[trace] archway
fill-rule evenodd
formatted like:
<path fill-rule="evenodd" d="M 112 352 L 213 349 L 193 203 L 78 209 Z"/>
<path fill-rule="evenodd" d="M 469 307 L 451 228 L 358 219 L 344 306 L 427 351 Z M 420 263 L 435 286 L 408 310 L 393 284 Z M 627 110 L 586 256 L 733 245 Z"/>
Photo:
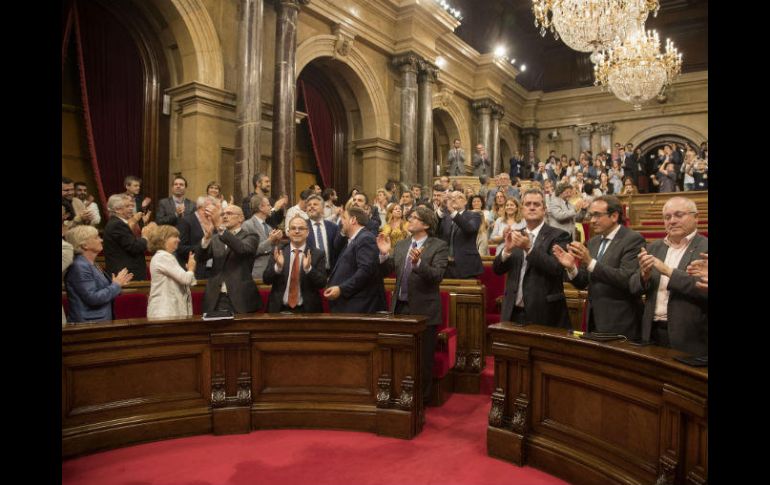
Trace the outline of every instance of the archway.
<path fill-rule="evenodd" d="M 458 127 L 448 112 L 440 107 L 433 109 L 433 153 L 434 157 L 433 168 L 435 172 L 436 165 L 440 167 L 440 173 L 433 176 L 444 175 L 448 169 L 447 162 L 447 158 L 449 151 L 452 147 L 455 139 L 461 139 L 460 133 Z M 467 155 L 469 153 L 467 148 L 464 147 Z"/>

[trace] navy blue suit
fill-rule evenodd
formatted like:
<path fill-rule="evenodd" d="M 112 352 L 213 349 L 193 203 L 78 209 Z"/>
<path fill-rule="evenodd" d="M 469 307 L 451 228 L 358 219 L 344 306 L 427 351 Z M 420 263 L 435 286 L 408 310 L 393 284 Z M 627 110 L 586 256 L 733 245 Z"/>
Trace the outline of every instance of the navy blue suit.
<path fill-rule="evenodd" d="M 300 290 L 303 302 L 301 309 L 297 312 L 308 313 L 323 313 L 323 308 L 319 290 L 323 289 L 326 282 L 325 257 L 324 252 L 307 244 L 311 254 L 311 271 L 307 273 L 300 267 Z M 275 259 L 273 254 L 270 255 L 267 265 L 263 274 L 263 282 L 271 285 L 271 291 L 268 300 L 268 312 L 274 313 L 283 310 L 283 296 L 289 283 L 290 263 L 291 259 L 290 250 L 292 250 L 291 244 L 287 244 L 281 249 L 284 259 L 284 265 L 281 273 L 275 273 Z"/>
<path fill-rule="evenodd" d="M 77 255 L 65 276 L 65 281 L 68 299 L 69 309 L 68 322 L 91 322 L 108 321 L 113 319 L 112 302 L 121 292 L 121 288 L 117 283 L 113 283 L 101 270 L 81 255 Z"/>
<path fill-rule="evenodd" d="M 479 252 L 476 243 L 478 233 L 481 223 L 481 217 L 479 213 L 467 210 L 457 214 L 453 220 L 450 216 L 448 210 L 444 210 L 444 214 L 441 220 L 440 227 L 441 239 L 447 242 L 452 249 L 449 255 L 451 259 L 445 277 L 465 279 L 474 277 L 484 272 Z M 454 236 L 452 239 L 452 229 L 455 225 Z"/>
<path fill-rule="evenodd" d="M 386 305 L 383 281 L 379 269 L 379 252 L 374 235 L 368 230 L 363 228 L 357 234 L 355 238 L 342 249 L 330 274 L 327 287 L 339 286 L 341 291 L 340 297 L 336 300 L 329 302 L 331 312 L 336 313 L 372 313 L 386 310 Z"/>
<path fill-rule="evenodd" d="M 335 224 L 326 220 L 322 220 L 327 234 L 327 241 L 324 242 L 323 248 L 327 256 L 330 269 L 334 267 L 338 253 L 334 249 L 335 238 L 339 232 L 339 227 Z M 306 243 L 312 248 L 318 248 L 315 235 L 316 229 L 315 225 L 316 221 L 310 220 L 311 229 Z"/>

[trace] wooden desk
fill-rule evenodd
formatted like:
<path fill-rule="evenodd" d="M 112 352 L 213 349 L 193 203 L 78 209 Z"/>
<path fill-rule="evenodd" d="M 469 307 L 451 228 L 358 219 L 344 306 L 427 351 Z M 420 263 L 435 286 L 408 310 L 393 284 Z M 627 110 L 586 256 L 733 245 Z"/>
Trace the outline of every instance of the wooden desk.
<path fill-rule="evenodd" d="M 516 328 L 508 323 L 491 325 L 492 351 L 495 357 L 495 383 L 487 437 L 488 454 L 520 465 L 527 464 L 576 484 L 704 484 L 708 476 L 708 368 L 693 368 L 672 360 L 682 352 L 653 346 L 636 347 L 626 342 L 599 343 L 570 336 L 566 330 L 534 325 Z"/>
<path fill-rule="evenodd" d="M 203 322 L 198 315 L 188 319 L 124 320 L 98 324 L 66 325 L 62 330 L 62 450 L 65 457 L 152 440 L 205 433 L 226 434 L 269 428 L 327 428 L 360 430 L 409 440 L 421 431 L 422 405 L 419 352 L 426 317 L 309 314 L 305 315 L 248 314 L 229 321 Z"/>

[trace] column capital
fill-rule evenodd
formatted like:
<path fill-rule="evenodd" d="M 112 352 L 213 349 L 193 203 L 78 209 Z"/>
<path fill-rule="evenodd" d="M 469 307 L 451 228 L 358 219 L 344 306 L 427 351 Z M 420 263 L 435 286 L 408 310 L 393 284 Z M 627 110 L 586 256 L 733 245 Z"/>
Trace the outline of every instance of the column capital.
<path fill-rule="evenodd" d="M 595 129 L 593 125 L 589 124 L 585 125 L 577 125 L 573 127 L 574 130 L 577 135 L 582 136 L 590 136 L 590 135 L 594 130 Z"/>
<path fill-rule="evenodd" d="M 502 105 L 494 103 L 492 107 L 492 118 L 494 119 L 501 120 L 505 113 L 504 108 Z"/>
<path fill-rule="evenodd" d="M 425 60 L 420 60 L 418 63 L 419 72 L 418 75 L 418 81 L 423 82 L 427 81 L 428 82 L 435 83 L 437 80 L 439 70 L 437 66 Z"/>
<path fill-rule="evenodd" d="M 401 72 L 417 72 L 420 63 L 424 61 L 420 56 L 413 52 L 410 52 L 394 56 L 391 61 L 391 64 L 395 67 L 400 68 Z"/>
<path fill-rule="evenodd" d="M 489 98 L 485 98 L 477 101 L 473 101 L 471 105 L 474 110 L 479 114 L 485 114 L 490 112 L 497 104 L 493 100 Z"/>
<path fill-rule="evenodd" d="M 531 136 L 535 138 L 539 138 L 539 129 L 533 127 L 530 127 L 526 128 L 522 128 L 521 131 L 521 136 L 526 137 Z"/>
<path fill-rule="evenodd" d="M 614 130 L 615 128 L 614 123 L 610 122 L 606 123 L 602 123 L 597 125 L 596 127 L 596 131 L 600 134 L 611 134 Z"/>

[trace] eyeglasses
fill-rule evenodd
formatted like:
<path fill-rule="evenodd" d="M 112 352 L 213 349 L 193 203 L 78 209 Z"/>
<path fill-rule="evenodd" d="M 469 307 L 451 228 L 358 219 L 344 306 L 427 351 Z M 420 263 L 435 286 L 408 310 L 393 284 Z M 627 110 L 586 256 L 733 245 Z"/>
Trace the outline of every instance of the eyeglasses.
<path fill-rule="evenodd" d="M 288 229 L 291 231 L 306 231 L 307 229 L 307 227 L 297 226 L 292 226 Z"/>
<path fill-rule="evenodd" d="M 685 215 L 690 214 L 695 214 L 698 212 L 692 211 L 679 211 L 672 213 L 668 214 L 664 214 L 663 219 L 666 221 L 668 221 L 675 217 L 679 219 L 683 218 Z"/>
<path fill-rule="evenodd" d="M 599 218 L 603 216 L 609 214 L 606 212 L 591 212 L 586 214 L 586 216 L 590 219 Z"/>

